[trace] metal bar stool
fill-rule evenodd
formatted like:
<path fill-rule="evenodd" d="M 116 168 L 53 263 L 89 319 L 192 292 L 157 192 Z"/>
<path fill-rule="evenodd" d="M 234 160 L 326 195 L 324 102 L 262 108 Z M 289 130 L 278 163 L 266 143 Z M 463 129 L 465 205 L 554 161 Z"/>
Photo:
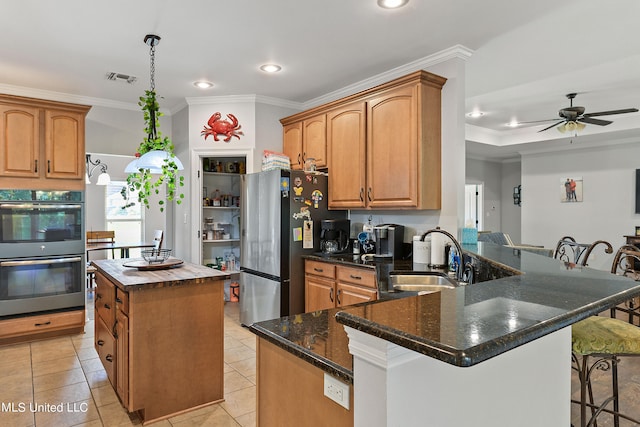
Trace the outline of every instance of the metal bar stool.
<path fill-rule="evenodd" d="M 597 427 L 597 418 L 602 412 L 613 414 L 614 427 L 619 427 L 621 417 L 637 424 L 640 422 L 620 412 L 619 405 L 618 368 L 620 357 L 635 356 L 640 356 L 640 328 L 621 320 L 610 318 L 593 316 L 572 325 L 572 369 L 577 371 L 580 382 L 580 401 L 571 401 L 580 405 L 581 427 L 592 426 Z M 596 370 L 605 371 L 611 370 L 612 387 L 611 395 L 599 404 L 595 404 L 592 383 L 592 375 Z M 640 260 L 640 251 L 624 246 L 619 249 L 614 257 L 611 273 L 630 275 L 629 262 L 633 265 L 633 260 Z M 580 261 L 580 265 L 586 265 L 589 255 L 595 246 L 602 243 L 609 244 L 602 241 L 597 241 L 582 252 L 586 255 Z M 587 407 L 591 412 L 591 416 L 587 420 Z M 611 402 L 613 406 L 613 410 L 606 408 Z M 610 244 L 605 251 L 610 254 Z"/>

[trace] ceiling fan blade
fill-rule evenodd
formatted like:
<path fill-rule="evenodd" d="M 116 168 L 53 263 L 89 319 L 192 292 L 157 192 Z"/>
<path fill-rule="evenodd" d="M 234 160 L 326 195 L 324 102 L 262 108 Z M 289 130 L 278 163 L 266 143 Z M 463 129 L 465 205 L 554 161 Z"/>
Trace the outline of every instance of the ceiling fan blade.
<path fill-rule="evenodd" d="M 636 112 L 640 111 L 636 108 L 627 108 L 629 109 L 624 109 L 607 111 L 591 113 L 584 114 L 584 117 L 605 116 L 610 115 L 629 113 Z"/>
<path fill-rule="evenodd" d="M 541 132 L 545 131 L 560 124 L 564 123 L 564 121 L 559 121 L 543 129 L 538 131 L 538 133 Z"/>
<path fill-rule="evenodd" d="M 547 122 L 553 121 L 557 121 L 559 119 L 557 118 L 552 118 L 550 119 L 541 120 L 533 121 L 519 121 L 518 124 L 531 124 Z"/>
<path fill-rule="evenodd" d="M 588 117 L 582 117 L 577 120 L 577 121 L 590 124 L 602 126 L 605 126 L 610 124 L 614 122 L 600 119 L 596 119 Z"/>

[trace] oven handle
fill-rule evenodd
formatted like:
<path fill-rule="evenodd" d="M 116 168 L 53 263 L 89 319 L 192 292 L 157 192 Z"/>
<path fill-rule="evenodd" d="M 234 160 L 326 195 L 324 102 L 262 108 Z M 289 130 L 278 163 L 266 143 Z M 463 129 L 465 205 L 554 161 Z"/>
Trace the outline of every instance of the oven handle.
<path fill-rule="evenodd" d="M 0 267 L 10 267 L 30 265 L 42 265 L 63 263 L 70 262 L 81 262 L 83 258 L 79 257 L 74 257 L 70 258 L 62 258 L 39 260 L 12 261 L 0 262 Z"/>
<path fill-rule="evenodd" d="M 82 205 L 78 204 L 57 204 L 35 203 L 19 204 L 7 203 L 3 203 L 5 204 L 0 204 L 0 208 L 7 209 L 7 208 L 18 209 L 80 209 Z"/>

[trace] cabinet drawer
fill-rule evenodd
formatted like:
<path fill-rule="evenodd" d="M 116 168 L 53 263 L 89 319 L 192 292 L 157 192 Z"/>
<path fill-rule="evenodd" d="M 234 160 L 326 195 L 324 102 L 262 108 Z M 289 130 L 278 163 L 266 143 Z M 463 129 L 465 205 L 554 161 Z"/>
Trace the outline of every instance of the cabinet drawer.
<path fill-rule="evenodd" d="M 0 322 L 0 339 L 41 333 L 67 329 L 76 327 L 81 328 L 84 324 L 84 319 L 85 315 L 84 310 L 72 311 L 33 316 L 7 320 Z"/>
<path fill-rule="evenodd" d="M 102 319 L 96 319 L 95 340 L 95 347 L 104 368 L 111 383 L 114 384 L 115 364 L 116 363 L 115 356 L 115 340 L 109 328 L 107 327 Z"/>
<path fill-rule="evenodd" d="M 334 264 L 309 260 L 305 260 L 305 273 L 308 274 L 334 279 L 336 276 L 335 274 L 336 268 Z"/>
<path fill-rule="evenodd" d="M 116 296 L 115 298 L 116 310 L 119 310 L 126 315 L 130 314 L 129 313 L 129 304 L 128 293 L 118 288 L 116 288 Z"/>
<path fill-rule="evenodd" d="M 336 277 L 339 282 L 346 282 L 375 289 L 377 289 L 375 271 L 359 268 L 346 267 L 340 265 L 336 267 Z"/>
<path fill-rule="evenodd" d="M 96 282 L 95 305 L 95 310 L 99 317 L 101 317 L 107 325 L 113 325 L 115 322 L 115 286 L 104 276 L 100 272 L 96 272 Z"/>

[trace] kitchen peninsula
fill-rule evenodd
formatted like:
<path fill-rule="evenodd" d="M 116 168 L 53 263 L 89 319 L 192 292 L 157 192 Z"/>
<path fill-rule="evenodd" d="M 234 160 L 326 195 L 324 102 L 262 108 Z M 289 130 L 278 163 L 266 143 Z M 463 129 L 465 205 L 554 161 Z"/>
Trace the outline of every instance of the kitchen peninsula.
<path fill-rule="evenodd" d="M 144 424 L 163 419 L 202 406 L 223 401 L 223 284 L 228 275 L 215 269 L 170 259 L 177 263 L 175 268 L 156 270 L 131 268 L 123 266 L 140 260 L 125 259 L 97 260 L 91 263 L 96 267 L 95 320 L 95 346 L 108 377 L 123 405 L 130 412 L 137 411 Z"/>
<path fill-rule="evenodd" d="M 511 276 L 425 295 L 383 300 L 345 308 L 306 314 L 254 324 L 250 329 L 259 336 L 259 346 L 265 342 L 351 385 L 354 395 L 351 410 L 355 425 L 424 425 L 426 420 L 437 426 L 476 425 L 480 426 L 511 425 L 529 426 L 570 424 L 571 324 L 618 304 L 640 293 L 640 283 L 607 272 L 579 267 L 532 253 L 486 243 L 463 246 L 464 251 L 480 262 L 515 272 Z M 344 356 L 346 351 L 354 354 L 353 360 Z M 321 389 L 317 398 L 326 400 Z M 258 353 L 259 373 L 261 360 Z"/>

